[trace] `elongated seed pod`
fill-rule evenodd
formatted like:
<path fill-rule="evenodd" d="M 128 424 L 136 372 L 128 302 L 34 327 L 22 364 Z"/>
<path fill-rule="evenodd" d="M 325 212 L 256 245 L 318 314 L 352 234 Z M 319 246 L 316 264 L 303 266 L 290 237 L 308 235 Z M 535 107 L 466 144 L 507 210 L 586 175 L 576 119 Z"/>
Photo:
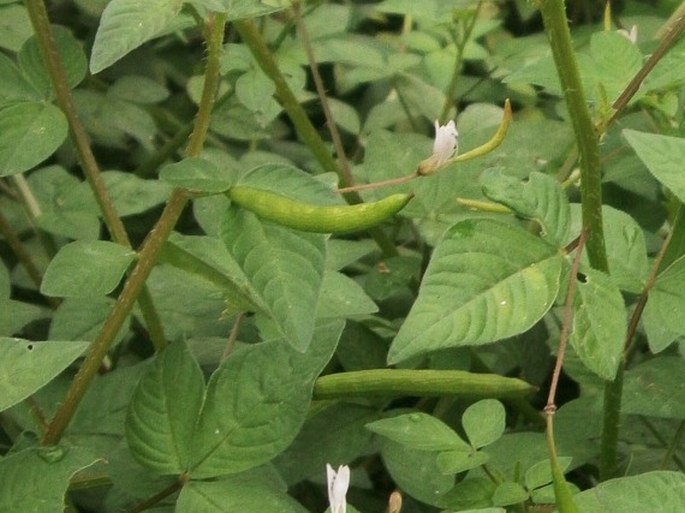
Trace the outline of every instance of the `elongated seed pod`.
<path fill-rule="evenodd" d="M 372 369 L 321 376 L 315 383 L 314 392 L 314 399 L 331 399 L 344 397 L 384 395 L 389 396 L 405 395 L 422 397 L 437 396 L 464 396 L 478 398 L 514 397 L 524 395 L 534 391 L 534 387 L 523 380 L 492 374 L 484 374 L 453 370 L 437 370 L 423 369 L 419 370 L 399 369 Z"/>
<path fill-rule="evenodd" d="M 305 231 L 321 233 L 341 233 L 359 231 L 373 226 L 399 212 L 409 201 L 414 196 L 410 194 L 395 194 L 376 202 L 353 205 L 335 206 L 320 206 L 301 202 L 267 191 L 239 185 L 231 188 L 227 193 L 231 201 L 263 218 L 285 226 Z"/>

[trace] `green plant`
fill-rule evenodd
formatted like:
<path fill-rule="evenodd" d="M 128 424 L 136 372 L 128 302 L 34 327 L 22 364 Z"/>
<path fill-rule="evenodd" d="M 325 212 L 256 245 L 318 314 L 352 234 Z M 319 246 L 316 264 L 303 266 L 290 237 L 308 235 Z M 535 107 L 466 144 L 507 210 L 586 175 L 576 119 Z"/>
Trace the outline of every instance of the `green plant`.
<path fill-rule="evenodd" d="M 660 512 L 684 509 L 683 484 L 685 288 L 683 226 L 685 131 L 685 6 L 664 0 L 646 9 L 637 0 L 606 8 L 601 21 L 581 2 L 573 2 L 571 33 L 563 1 L 509 2 L 458 0 L 356 2 L 263 0 L 45 1 L 6 1 L 0 7 L 0 134 L 0 512 L 178 511 L 324 511 L 362 511 Z"/>

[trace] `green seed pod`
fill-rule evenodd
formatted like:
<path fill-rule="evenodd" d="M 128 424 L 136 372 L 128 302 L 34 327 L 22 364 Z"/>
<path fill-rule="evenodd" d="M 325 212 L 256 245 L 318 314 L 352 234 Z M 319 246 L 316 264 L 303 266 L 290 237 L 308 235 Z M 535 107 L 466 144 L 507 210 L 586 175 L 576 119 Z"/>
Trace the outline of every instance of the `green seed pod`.
<path fill-rule="evenodd" d="M 239 185 L 231 188 L 227 193 L 232 202 L 254 213 L 263 218 L 288 227 L 304 231 L 323 233 L 337 233 L 352 232 L 366 229 L 373 226 L 399 212 L 409 201 L 414 196 L 410 194 L 395 194 L 376 202 L 339 206 L 320 206 L 293 200 L 269 191 Z"/>
<path fill-rule="evenodd" d="M 326 375 L 316 379 L 314 390 L 314 398 L 318 400 L 345 397 L 370 396 L 378 395 L 393 396 L 408 395 L 421 397 L 442 396 L 461 396 L 477 398 L 502 398 L 526 395 L 534 391 L 534 387 L 522 380 L 493 374 L 480 374 L 457 370 L 407 369 L 370 369 Z"/>

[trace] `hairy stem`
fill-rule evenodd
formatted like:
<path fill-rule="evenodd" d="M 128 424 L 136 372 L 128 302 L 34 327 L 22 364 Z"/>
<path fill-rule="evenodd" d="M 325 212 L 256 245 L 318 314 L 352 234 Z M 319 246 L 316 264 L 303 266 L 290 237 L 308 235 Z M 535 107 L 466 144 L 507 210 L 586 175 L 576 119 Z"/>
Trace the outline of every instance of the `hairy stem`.
<path fill-rule="evenodd" d="M 143 244 L 137 263 L 125 283 L 122 292 L 96 340 L 91 346 L 81 367 L 75 377 L 62 404 L 51 422 L 43 439 L 43 445 L 53 445 L 58 443 L 75 412 L 89 385 L 96 374 L 101 361 L 131 310 L 157 260 L 160 252 L 189 198 L 188 192 L 183 189 L 175 189 L 167 203 L 163 213 Z M 194 128 L 186 152 L 186 156 L 196 156 L 200 154 L 208 126 L 219 79 L 219 62 L 226 18 L 224 14 L 211 15 L 207 23 L 210 36 L 207 41 L 208 55 L 205 77 L 205 84 Z"/>
<path fill-rule="evenodd" d="M 587 251 L 591 266 L 608 274 L 609 270 L 603 233 L 601 177 L 599 137 L 591 118 L 574 53 L 563 0 L 537 0 L 552 51 L 555 64 L 567 105 L 573 128 L 580 158 L 583 231 L 587 233 Z M 607 469 L 616 468 L 621 401 L 623 382 L 623 366 L 620 365 L 615 379 L 605 385 L 603 426 L 600 457 L 600 467 Z"/>
<path fill-rule="evenodd" d="M 57 103 L 67 119 L 71 138 L 77 151 L 83 172 L 100 208 L 105 223 L 114 241 L 126 247 L 131 248 L 130 240 L 106 187 L 96 160 L 91 148 L 89 138 L 77 114 L 76 109 L 51 29 L 48 14 L 43 0 L 27 0 L 26 4 L 29 15 L 56 97 Z M 149 293 L 146 289 L 140 296 L 140 306 L 152 341 L 157 350 L 166 344 L 160 320 Z"/>

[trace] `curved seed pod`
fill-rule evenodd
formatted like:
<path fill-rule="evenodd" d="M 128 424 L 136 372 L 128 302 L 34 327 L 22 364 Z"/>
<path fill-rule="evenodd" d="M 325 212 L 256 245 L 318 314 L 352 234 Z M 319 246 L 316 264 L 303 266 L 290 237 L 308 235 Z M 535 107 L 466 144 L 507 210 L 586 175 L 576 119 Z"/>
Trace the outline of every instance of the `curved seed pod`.
<path fill-rule="evenodd" d="M 267 191 L 239 185 L 231 188 L 227 193 L 231 201 L 263 218 L 285 226 L 305 231 L 321 233 L 340 233 L 358 231 L 371 227 L 399 212 L 409 201 L 414 196 L 410 194 L 395 194 L 376 202 L 353 205 L 335 206 L 320 206 L 301 202 Z"/>
<path fill-rule="evenodd" d="M 326 375 L 316 379 L 314 390 L 314 398 L 318 400 L 346 397 L 384 395 L 388 396 L 409 395 L 422 397 L 437 396 L 462 396 L 484 398 L 513 397 L 529 394 L 536 389 L 523 380 L 492 374 L 483 374 L 454 370 L 371 369 Z"/>

